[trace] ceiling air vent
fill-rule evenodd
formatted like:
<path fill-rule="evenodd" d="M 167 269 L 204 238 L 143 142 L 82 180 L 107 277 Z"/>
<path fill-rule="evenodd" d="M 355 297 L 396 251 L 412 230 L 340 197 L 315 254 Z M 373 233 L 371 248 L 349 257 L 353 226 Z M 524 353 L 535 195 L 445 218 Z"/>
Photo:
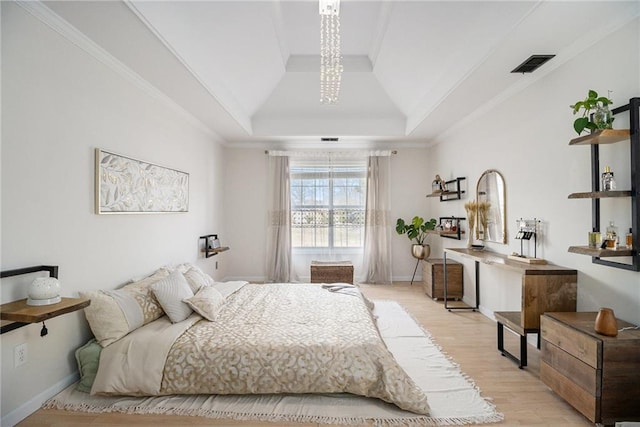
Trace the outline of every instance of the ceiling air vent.
<path fill-rule="evenodd" d="M 530 57 L 517 67 L 510 73 L 530 73 L 537 69 L 555 56 L 556 55 L 533 55 Z"/>
<path fill-rule="evenodd" d="M 321 140 L 323 142 L 338 142 L 339 140 L 339 138 L 337 137 L 322 137 Z"/>

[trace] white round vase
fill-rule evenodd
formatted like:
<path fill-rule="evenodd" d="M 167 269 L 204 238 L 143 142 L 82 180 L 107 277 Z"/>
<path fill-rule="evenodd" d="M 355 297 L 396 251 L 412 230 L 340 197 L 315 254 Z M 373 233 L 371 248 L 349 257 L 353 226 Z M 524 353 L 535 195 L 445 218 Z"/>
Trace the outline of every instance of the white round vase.
<path fill-rule="evenodd" d="M 61 301 L 60 292 L 60 283 L 56 278 L 50 277 L 40 277 L 33 280 L 28 290 L 28 294 L 27 305 L 37 306 L 54 304 Z"/>

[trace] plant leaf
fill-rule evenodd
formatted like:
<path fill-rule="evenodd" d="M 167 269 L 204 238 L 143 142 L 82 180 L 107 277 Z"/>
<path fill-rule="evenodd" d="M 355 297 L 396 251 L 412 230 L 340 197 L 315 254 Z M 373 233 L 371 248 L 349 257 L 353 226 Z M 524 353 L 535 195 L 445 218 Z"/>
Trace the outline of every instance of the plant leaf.
<path fill-rule="evenodd" d="M 589 90 L 588 94 L 588 98 L 593 99 L 597 98 L 598 96 L 597 92 L 593 90 Z"/>
<path fill-rule="evenodd" d="M 417 217 L 414 217 L 412 221 L 412 225 L 417 229 L 419 229 L 423 223 L 424 221 L 424 219 L 420 217 L 416 216 Z"/>
<path fill-rule="evenodd" d="M 586 117 L 582 117 L 577 119 L 574 121 L 574 130 L 580 135 L 587 125 L 589 121 L 590 120 Z"/>

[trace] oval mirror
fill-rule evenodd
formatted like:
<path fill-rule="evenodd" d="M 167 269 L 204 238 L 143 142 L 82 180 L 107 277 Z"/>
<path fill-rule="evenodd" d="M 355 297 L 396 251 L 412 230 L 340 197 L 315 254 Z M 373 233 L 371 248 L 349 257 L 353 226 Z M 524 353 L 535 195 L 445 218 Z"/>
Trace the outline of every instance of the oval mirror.
<path fill-rule="evenodd" d="M 506 216 L 505 193 L 505 182 L 503 177 L 497 170 L 487 170 L 482 174 L 477 183 L 476 190 L 476 198 L 478 205 L 476 225 L 476 239 L 490 242 L 507 243 L 506 234 Z"/>

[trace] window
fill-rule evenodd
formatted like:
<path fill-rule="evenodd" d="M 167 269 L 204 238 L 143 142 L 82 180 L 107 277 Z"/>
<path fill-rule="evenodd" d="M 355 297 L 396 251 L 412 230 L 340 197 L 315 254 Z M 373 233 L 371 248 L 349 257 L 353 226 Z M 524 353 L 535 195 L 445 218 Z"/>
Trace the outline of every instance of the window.
<path fill-rule="evenodd" d="M 291 197 L 291 223 L 292 247 L 297 248 L 359 248 L 363 247 L 366 192 L 366 161 L 349 159 L 336 162 L 327 160 L 319 161 L 302 160 L 293 162 L 290 167 Z"/>

